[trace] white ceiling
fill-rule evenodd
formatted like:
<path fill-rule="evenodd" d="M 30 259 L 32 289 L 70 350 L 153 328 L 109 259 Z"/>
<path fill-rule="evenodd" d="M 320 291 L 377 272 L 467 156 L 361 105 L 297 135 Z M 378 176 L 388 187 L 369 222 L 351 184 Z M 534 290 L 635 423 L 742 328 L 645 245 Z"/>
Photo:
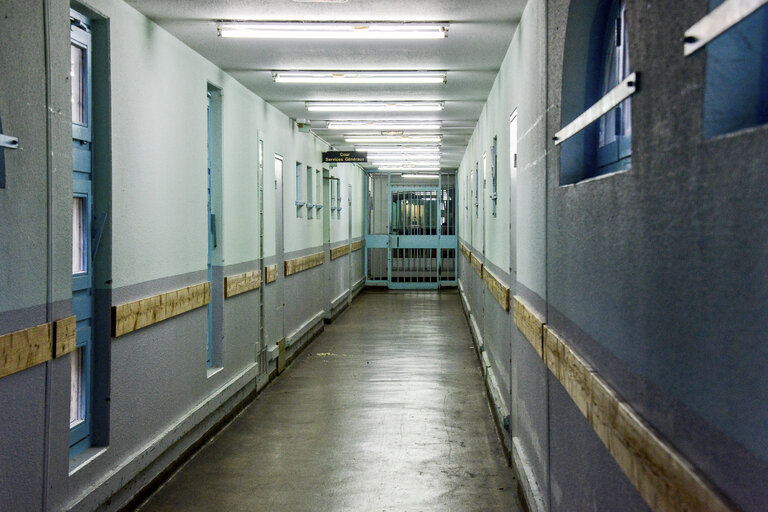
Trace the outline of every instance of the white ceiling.
<path fill-rule="evenodd" d="M 310 119 L 315 133 L 339 149 L 353 149 L 343 141 L 343 131 L 330 131 L 324 128 L 326 120 L 391 119 L 438 119 L 443 121 L 442 168 L 457 168 L 472 133 L 521 15 L 526 0 L 358 0 L 313 2 L 286 0 L 127 0 L 130 4 L 293 119 Z M 408 41 L 223 39 L 217 36 L 216 20 L 303 21 L 426 21 L 451 23 L 446 39 Z M 447 83 L 435 85 L 359 85 L 285 84 L 272 82 L 272 72 L 283 70 L 326 70 L 330 71 L 395 70 L 447 71 Z M 307 100 L 384 101 L 413 100 L 445 101 L 445 110 L 429 113 L 358 113 L 308 112 L 304 106 Z"/>

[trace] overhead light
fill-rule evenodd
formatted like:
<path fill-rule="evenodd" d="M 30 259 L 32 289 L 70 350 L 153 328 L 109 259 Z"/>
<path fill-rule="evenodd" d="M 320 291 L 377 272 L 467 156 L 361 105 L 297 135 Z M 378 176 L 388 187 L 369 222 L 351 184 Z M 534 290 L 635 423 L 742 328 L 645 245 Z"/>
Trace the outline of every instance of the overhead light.
<path fill-rule="evenodd" d="M 321 112 L 426 112 L 441 111 L 444 107 L 444 103 L 440 102 L 418 102 L 414 101 L 412 102 L 306 102 L 306 108 L 308 111 Z"/>
<path fill-rule="evenodd" d="M 367 152 L 369 161 L 399 161 L 405 159 L 409 159 L 421 161 L 430 160 L 435 160 L 439 161 L 441 157 L 439 153 L 426 154 L 406 153 L 381 153 Z"/>
<path fill-rule="evenodd" d="M 368 159 L 373 163 L 369 164 L 379 168 L 384 167 L 394 167 L 409 168 L 416 167 L 433 167 L 437 166 L 439 169 L 440 161 L 421 161 L 407 160 L 388 162 L 380 162 L 373 160 Z"/>
<path fill-rule="evenodd" d="M 408 179 L 438 179 L 440 175 L 430 174 L 402 174 L 402 177 Z"/>
<path fill-rule="evenodd" d="M 357 22 L 267 22 L 245 21 L 227 21 L 218 23 L 218 32 L 221 37 L 254 38 L 269 39 L 373 39 L 377 40 L 386 39 L 442 39 L 447 37 L 448 26 L 443 24 L 427 23 L 416 23 L 380 22 L 375 23 Z"/>
<path fill-rule="evenodd" d="M 356 146 L 356 150 L 358 151 L 374 153 L 440 153 L 440 146 L 391 146 Z"/>
<path fill-rule="evenodd" d="M 386 131 L 419 130 L 426 130 L 433 131 L 441 129 L 442 123 L 438 121 L 328 121 L 327 128 L 331 130 L 379 130 Z"/>
<path fill-rule="evenodd" d="M 442 170 L 439 166 L 420 167 L 398 166 L 394 166 L 392 167 L 378 167 L 378 171 L 407 171 L 414 172 L 418 171 L 435 172 Z"/>
<path fill-rule="evenodd" d="M 443 136 L 437 135 L 413 136 L 376 136 L 366 135 L 364 136 L 345 136 L 345 141 L 352 144 L 359 143 L 365 144 L 376 143 L 436 143 L 441 142 Z"/>
<path fill-rule="evenodd" d="M 381 71 L 369 72 L 330 72 L 320 71 L 316 72 L 308 71 L 275 71 L 273 75 L 273 80 L 278 83 L 318 83 L 331 84 L 335 83 L 344 84 L 426 84 L 445 83 L 447 79 L 447 72 L 439 72 L 399 71 L 385 72 Z"/>

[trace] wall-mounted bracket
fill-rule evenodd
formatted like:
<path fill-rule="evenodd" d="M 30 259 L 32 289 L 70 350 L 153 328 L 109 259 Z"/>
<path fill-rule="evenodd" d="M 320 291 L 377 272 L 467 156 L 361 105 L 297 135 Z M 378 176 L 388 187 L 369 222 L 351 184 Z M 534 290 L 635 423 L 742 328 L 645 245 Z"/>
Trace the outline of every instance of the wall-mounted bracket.
<path fill-rule="evenodd" d="M 684 55 L 689 56 L 702 48 L 717 37 L 737 24 L 763 6 L 768 4 L 768 0 L 726 0 L 692 26 L 685 32 L 683 41 L 684 45 Z"/>
<path fill-rule="evenodd" d="M 624 79 L 624 80 L 575 119 L 555 134 L 554 139 L 555 145 L 559 145 L 565 141 L 578 133 L 595 121 L 612 110 L 637 91 L 639 74 L 637 73 L 632 73 Z"/>

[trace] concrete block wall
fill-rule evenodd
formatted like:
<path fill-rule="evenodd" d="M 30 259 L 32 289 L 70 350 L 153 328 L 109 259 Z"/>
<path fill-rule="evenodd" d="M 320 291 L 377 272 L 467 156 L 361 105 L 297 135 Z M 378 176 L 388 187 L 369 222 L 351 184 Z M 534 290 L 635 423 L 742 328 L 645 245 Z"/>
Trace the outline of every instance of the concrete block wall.
<path fill-rule="evenodd" d="M 762 477 L 768 468 L 768 422 L 765 417 L 767 364 L 764 313 L 768 305 L 765 250 L 768 243 L 767 210 L 760 176 L 768 161 L 765 125 L 706 139 L 702 127 L 707 53 L 683 56 L 682 33 L 709 12 L 709 1 L 689 0 L 674 3 L 626 0 L 631 65 L 641 75 L 639 91 L 632 97 L 632 169 L 560 187 L 560 148 L 553 143 L 554 134 L 575 117 L 566 82 L 574 77 L 574 34 L 590 30 L 591 19 L 572 15 L 585 5 L 575 0 L 529 1 L 459 170 L 459 184 L 471 187 L 459 194 L 460 238 L 473 254 L 494 271 L 544 324 L 564 340 L 664 444 L 677 452 L 726 508 L 709 502 L 710 510 L 766 510 L 768 499 Z M 510 428 L 504 435 L 531 509 L 558 511 L 589 510 L 663 510 L 663 499 L 653 504 L 621 469 L 622 459 L 609 449 L 566 389 L 513 320 L 515 313 L 502 311 L 467 260 L 460 258 L 460 289 L 477 341 L 482 344 L 488 382 L 502 390 L 494 408 L 510 415 Z M 490 215 L 490 174 L 483 192 L 482 155 L 490 149 L 494 135 L 499 141 L 499 213 Z M 518 111 L 518 168 L 511 170 L 509 150 L 509 116 Z M 481 171 L 479 209 L 475 215 L 473 173 L 478 162 Z M 688 489 L 673 484 L 668 492 L 684 495 Z"/>
<path fill-rule="evenodd" d="M 97 19 L 94 39 L 109 74 L 95 77 L 94 109 L 102 130 L 94 147 L 100 207 L 109 212 L 96 273 L 96 378 L 94 446 L 72 460 L 69 456 L 69 407 L 70 367 L 68 358 L 53 359 L 0 379 L 0 407 L 9 412 L 0 421 L 0 510 L 117 510 L 247 397 L 266 385 L 276 368 L 274 345 L 286 337 L 289 342 L 288 357 L 296 353 L 355 295 L 363 276 L 359 251 L 330 262 L 329 248 L 362 238 L 362 171 L 354 165 L 339 165 L 328 172 L 342 181 L 342 210 L 325 235 L 323 215 L 331 210 L 326 203 L 316 219 L 296 218 L 293 181 L 296 161 L 323 169 L 321 153 L 330 147 L 312 134 L 298 132 L 293 122 L 231 77 L 120 0 L 90 0 L 76 6 Z M 21 139 L 21 150 L 6 151 L 7 186 L 0 190 L 0 336 L 72 315 L 72 140 L 69 71 L 69 2 L 46 0 L 31 8 L 28 2 L 14 0 L 0 5 L 0 29 L 10 39 L 0 50 L 3 130 Z M 215 315 L 214 368 L 206 368 L 207 315 L 205 306 L 117 338 L 110 337 L 110 307 L 207 281 L 207 156 L 206 93 L 210 84 L 221 92 L 221 141 L 220 184 L 216 194 L 219 245 L 213 270 L 214 279 L 261 269 L 262 287 L 224 300 L 222 284 L 212 290 L 222 310 Z M 325 264 L 285 277 L 284 260 L 316 252 L 326 252 Z M 263 141 L 263 205 L 259 204 L 258 140 Z M 278 281 L 264 285 L 263 266 L 278 264 Z M 276 177 L 274 155 L 283 157 L 284 173 Z M 261 300 L 264 304 L 264 330 L 260 324 Z M 262 207 L 264 232 L 259 232 Z M 268 356 L 259 366 L 260 351 Z"/>

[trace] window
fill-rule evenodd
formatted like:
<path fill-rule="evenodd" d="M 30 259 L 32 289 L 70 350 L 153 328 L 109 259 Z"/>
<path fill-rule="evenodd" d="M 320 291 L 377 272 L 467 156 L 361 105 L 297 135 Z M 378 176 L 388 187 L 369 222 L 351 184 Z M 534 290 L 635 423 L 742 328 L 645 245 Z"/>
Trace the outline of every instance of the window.
<path fill-rule="evenodd" d="M 492 216 L 495 217 L 497 216 L 497 190 L 498 192 L 497 183 L 497 138 L 498 137 L 494 136 L 492 145 L 491 150 L 491 164 L 492 186 L 492 193 L 490 197 L 492 200 Z"/>
<path fill-rule="evenodd" d="M 92 44 L 90 19 L 71 9 L 70 13 L 71 61 L 71 84 L 73 154 L 72 261 L 72 294 L 73 312 L 77 320 L 77 333 L 76 348 L 70 355 L 70 457 L 76 456 L 91 445 L 92 407 L 92 374 L 94 315 L 91 222 L 93 215 L 93 186 L 91 104 L 91 66 Z"/>
<path fill-rule="evenodd" d="M 628 99 L 599 119 L 597 150 L 597 171 L 594 175 L 599 175 L 629 168 L 631 164 L 631 100 Z M 625 18 L 625 0 L 613 2 L 603 33 L 604 40 L 602 47 L 600 97 L 604 96 L 621 82 L 631 73 L 629 59 Z"/>
<path fill-rule="evenodd" d="M 705 138 L 712 137 L 768 123 L 768 6 L 763 6 L 740 22 L 709 43 L 706 48 L 707 58 L 705 85 L 703 130 Z M 710 0 L 710 10 L 718 7 L 725 0 Z"/>
<path fill-rule="evenodd" d="M 314 191 L 313 177 L 314 173 L 312 167 L 308 166 L 306 168 L 306 184 L 307 196 L 306 200 L 307 214 L 307 218 L 310 219 L 312 218 L 312 209 L 315 207 L 313 195 Z"/>
<path fill-rule="evenodd" d="M 570 3 L 563 64 L 561 115 L 561 128 L 574 130 L 558 142 L 560 149 L 560 185 L 567 185 L 591 178 L 631 168 L 631 95 L 635 90 L 629 55 L 630 34 L 627 27 L 625 0 L 583 0 Z M 597 118 L 591 117 L 575 126 L 570 123 L 602 101 L 605 109 L 603 115 Z M 614 106 L 605 103 L 608 93 L 620 85 L 619 91 L 624 100 Z"/>
<path fill-rule="evenodd" d="M 331 178 L 330 193 L 330 208 L 332 213 L 331 218 L 333 218 L 333 212 L 335 212 L 337 208 L 336 198 L 337 192 L 336 194 L 335 178 Z"/>
<path fill-rule="evenodd" d="M 341 219 L 341 212 L 342 208 L 341 203 L 341 179 L 337 179 L 336 182 L 336 207 L 337 219 Z"/>
<path fill-rule="evenodd" d="M 320 218 L 319 210 L 323 207 L 323 181 L 320 168 L 315 169 L 315 183 L 316 187 L 315 202 L 315 206 L 318 211 L 317 218 Z"/>
<path fill-rule="evenodd" d="M 223 317 L 223 277 L 220 273 L 214 272 L 214 268 L 222 264 L 223 255 L 221 238 L 223 233 L 222 224 L 223 219 L 221 214 L 223 210 L 222 199 L 222 97 L 221 90 L 212 84 L 207 85 L 207 115 L 208 119 L 207 128 L 207 147 L 208 177 L 207 194 L 208 202 L 207 206 L 208 220 L 208 278 L 211 288 L 211 299 L 207 306 L 207 368 L 221 367 L 222 361 L 222 351 L 223 327 L 221 321 L 213 321 Z"/>
<path fill-rule="evenodd" d="M 302 164 L 299 162 L 296 163 L 295 182 L 295 197 L 296 213 L 297 217 L 301 217 L 301 207 L 305 205 L 305 203 L 302 199 Z"/>
<path fill-rule="evenodd" d="M 474 196 L 474 202 L 476 218 L 479 213 L 479 164 L 480 163 L 476 162 L 476 166 L 474 174 L 475 179 L 474 188 L 475 193 Z"/>

